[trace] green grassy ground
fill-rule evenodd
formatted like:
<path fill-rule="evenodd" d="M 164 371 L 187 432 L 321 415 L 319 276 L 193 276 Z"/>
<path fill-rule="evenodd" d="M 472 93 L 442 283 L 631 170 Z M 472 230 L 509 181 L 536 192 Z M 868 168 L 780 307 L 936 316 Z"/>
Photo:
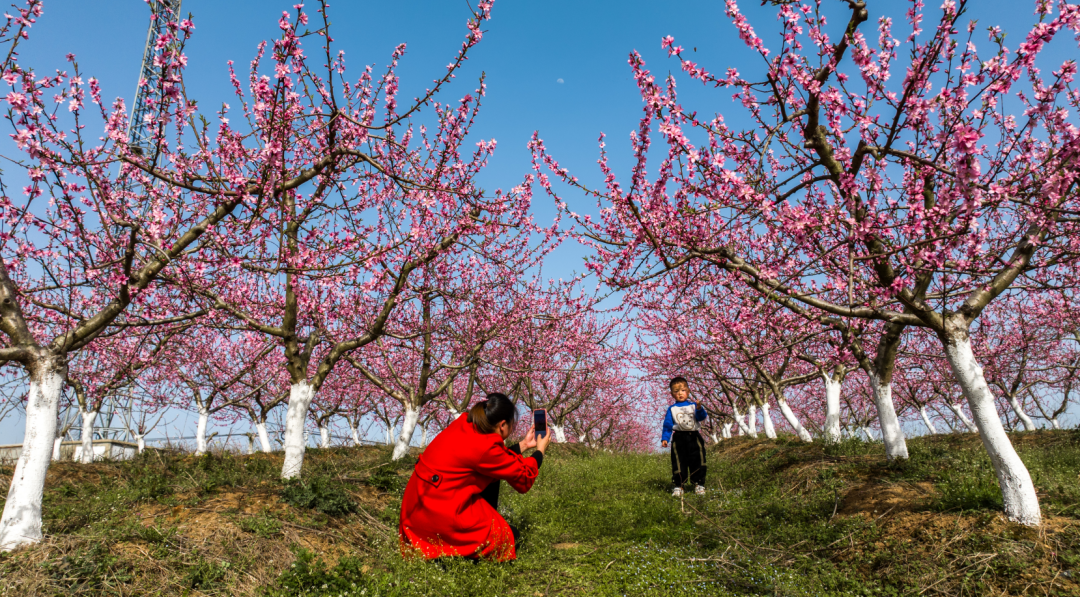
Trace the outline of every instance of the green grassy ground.
<path fill-rule="evenodd" d="M 608 454 L 571 446 L 554 447 L 533 490 L 525 496 L 503 491 L 504 516 L 524 531 L 518 561 L 508 564 L 432 563 L 402 560 L 395 543 L 398 506 L 411 462 L 390 463 L 388 451 L 380 448 L 311 450 L 304 466 L 305 484 L 282 485 L 276 478 L 281 456 L 147 454 L 134 462 L 87 465 L 64 463 L 52 466 L 45 497 L 47 539 L 42 544 L 0 557 L 0 595 L 523 595 L 1059 595 L 1080 594 L 1080 431 L 1021 433 L 1013 437 L 1039 488 L 1046 524 L 1038 531 L 1004 522 L 996 485 L 977 437 L 966 435 L 913 439 L 909 463 L 886 466 L 881 445 L 851 442 L 827 448 L 784 440 L 732 440 L 710 449 L 708 495 L 671 498 L 668 488 L 670 469 L 666 455 Z M 11 467 L 0 471 L 1 484 L 10 479 Z"/>

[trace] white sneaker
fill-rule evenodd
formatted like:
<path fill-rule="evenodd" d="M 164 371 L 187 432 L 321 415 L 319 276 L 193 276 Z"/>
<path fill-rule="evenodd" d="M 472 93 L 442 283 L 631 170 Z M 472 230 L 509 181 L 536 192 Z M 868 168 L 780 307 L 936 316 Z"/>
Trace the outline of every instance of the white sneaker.
<path fill-rule="evenodd" d="M 700 485 L 697 485 L 695 489 L 695 493 L 698 495 L 705 495 L 706 491 L 704 487 Z"/>
<path fill-rule="evenodd" d="M 681 487 L 677 487 L 673 490 L 672 495 L 674 497 L 682 497 L 684 492 L 682 488 Z"/>

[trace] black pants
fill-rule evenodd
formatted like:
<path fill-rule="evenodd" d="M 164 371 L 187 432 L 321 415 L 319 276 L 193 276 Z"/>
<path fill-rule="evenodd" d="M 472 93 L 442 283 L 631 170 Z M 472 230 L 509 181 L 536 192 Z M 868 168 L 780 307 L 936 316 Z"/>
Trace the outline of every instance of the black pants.
<path fill-rule="evenodd" d="M 707 471 L 704 440 L 697 431 L 676 431 L 672 433 L 670 445 L 671 449 L 672 480 L 675 487 L 682 487 L 688 479 L 696 485 L 704 485 Z"/>

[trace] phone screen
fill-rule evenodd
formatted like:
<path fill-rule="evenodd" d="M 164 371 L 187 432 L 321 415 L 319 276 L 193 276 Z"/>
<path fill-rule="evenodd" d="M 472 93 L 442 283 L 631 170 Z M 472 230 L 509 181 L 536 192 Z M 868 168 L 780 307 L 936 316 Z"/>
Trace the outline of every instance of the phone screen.
<path fill-rule="evenodd" d="M 546 417 L 546 411 L 542 409 L 534 410 L 534 423 L 535 431 L 538 436 L 545 437 L 547 432 Z"/>

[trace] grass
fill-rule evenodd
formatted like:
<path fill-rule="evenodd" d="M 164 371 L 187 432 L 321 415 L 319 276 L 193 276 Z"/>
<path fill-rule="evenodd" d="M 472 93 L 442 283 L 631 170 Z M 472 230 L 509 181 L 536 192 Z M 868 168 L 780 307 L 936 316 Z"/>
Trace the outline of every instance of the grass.
<path fill-rule="evenodd" d="M 281 455 L 211 455 L 198 458 L 176 453 L 150 452 L 131 462 L 53 465 L 45 494 L 45 542 L 0 558 L 0 595 L 524 595 L 1080 595 L 1080 430 L 1013 434 L 1013 439 L 1038 488 L 1046 525 L 1032 531 L 1004 521 L 996 482 L 977 436 L 958 435 L 911 439 L 909 461 L 889 466 L 880 444 L 850 441 L 834 446 L 804 445 L 792 440 L 730 440 L 710 449 L 707 495 L 671 498 L 668 485 L 670 470 L 666 455 L 611 454 L 572 446 L 554 446 L 531 493 L 503 492 L 503 515 L 524 532 L 518 560 L 512 564 L 430 563 L 400 558 L 395 530 L 401 494 L 413 461 L 390 462 L 387 448 L 310 450 L 301 483 L 278 482 Z M 0 468 L 0 490 L 12 471 Z"/>

